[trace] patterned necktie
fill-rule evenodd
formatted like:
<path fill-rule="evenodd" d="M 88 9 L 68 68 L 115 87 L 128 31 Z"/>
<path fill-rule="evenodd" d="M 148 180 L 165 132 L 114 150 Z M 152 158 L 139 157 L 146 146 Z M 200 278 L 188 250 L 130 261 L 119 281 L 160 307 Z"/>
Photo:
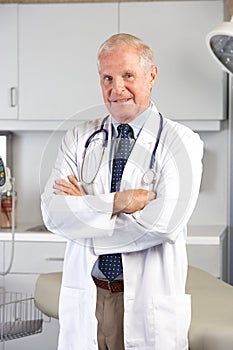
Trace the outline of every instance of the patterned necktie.
<path fill-rule="evenodd" d="M 131 150 L 131 142 L 130 138 L 133 138 L 133 131 L 130 125 L 126 124 L 120 124 L 117 129 L 118 129 L 118 134 L 119 142 L 117 150 L 113 161 L 112 172 L 111 192 L 115 192 L 119 191 L 120 187 L 120 183 L 123 171 Z M 122 264 L 121 253 L 113 254 L 101 255 L 99 258 L 99 268 L 109 281 L 114 280 L 117 276 L 121 274 L 123 270 Z"/>

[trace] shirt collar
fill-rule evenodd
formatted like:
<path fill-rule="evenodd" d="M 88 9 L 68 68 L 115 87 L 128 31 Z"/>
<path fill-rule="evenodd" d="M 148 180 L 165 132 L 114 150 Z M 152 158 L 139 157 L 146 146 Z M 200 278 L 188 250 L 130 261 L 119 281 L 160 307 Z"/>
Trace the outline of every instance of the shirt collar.
<path fill-rule="evenodd" d="M 156 112 L 157 112 L 157 109 L 154 103 L 151 100 L 150 106 L 143 112 L 128 124 L 132 127 L 134 133 L 134 137 L 137 138 L 145 122 L 149 116 L 152 110 Z M 115 120 L 111 114 L 111 119 L 113 135 L 114 136 L 116 137 L 118 133 L 117 128 L 120 124 L 120 123 Z"/>

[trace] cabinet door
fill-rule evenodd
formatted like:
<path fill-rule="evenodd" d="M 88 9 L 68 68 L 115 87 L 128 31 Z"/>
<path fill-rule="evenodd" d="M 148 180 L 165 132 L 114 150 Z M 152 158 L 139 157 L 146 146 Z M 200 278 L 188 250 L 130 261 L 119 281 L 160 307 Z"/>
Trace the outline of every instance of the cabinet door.
<path fill-rule="evenodd" d="M 36 274 L 53 272 L 62 271 L 63 267 L 63 260 L 66 246 L 65 242 L 56 243 L 50 242 L 28 242 L 20 241 L 15 244 L 14 254 L 14 258 L 11 270 L 11 273 L 16 274 L 22 273 L 23 274 Z M 8 265 L 9 264 L 12 248 L 11 242 L 5 242 L 5 264 Z"/>
<path fill-rule="evenodd" d="M 120 32 L 128 32 L 138 36 L 151 46 L 154 51 L 156 64 L 158 67 L 158 77 L 152 92 L 152 97 L 161 112 L 168 118 L 179 120 L 220 120 L 225 117 L 223 109 L 224 102 L 223 97 L 224 77 L 221 70 L 209 54 L 206 44 L 206 35 L 216 24 L 222 21 L 223 17 L 223 1 L 180 1 L 168 2 L 164 2 L 152 2 L 120 3 Z"/>
<path fill-rule="evenodd" d="M 0 7 L 0 53 L 1 51 L 0 60 L 0 119 L 17 119 L 17 85 L 18 87 L 17 78 L 17 5 L 7 4 L 1 4 Z"/>
<path fill-rule="evenodd" d="M 20 90 L 20 107 L 19 118 L 29 120 L 39 119 L 48 120 L 63 120 L 73 116 L 80 111 L 103 103 L 100 87 L 96 61 L 98 46 L 109 36 L 117 31 L 117 3 L 94 4 L 57 4 L 19 5 L 19 52 Z"/>
<path fill-rule="evenodd" d="M 44 273 L 56 271 L 62 271 L 63 260 L 65 248 L 65 243 L 41 242 L 20 242 L 15 241 L 15 244 L 13 264 L 10 273 L 0 280 L 0 286 L 4 287 L 7 292 L 16 292 L 23 293 L 23 297 L 27 298 L 34 295 L 35 285 L 37 279 L 40 273 Z M 39 350 L 43 349 L 50 350 L 56 350 L 57 346 L 59 327 L 58 320 L 54 319 L 50 320 L 45 316 L 43 316 L 43 329 L 41 333 L 31 336 L 23 337 L 18 339 L 5 342 L 4 350 Z M 3 256 L 5 268 L 9 264 L 12 248 L 12 243 L 8 242 L 0 243 L 0 263 Z M 12 309 L 5 305 L 4 310 L 9 320 L 11 316 Z M 32 305 L 28 304 L 29 311 Z M 27 309 L 27 318 L 30 313 Z M 12 294 L 12 302 L 14 299 L 14 294 Z M 33 320 L 33 313 L 32 311 L 31 315 Z M 21 317 L 25 320 L 25 315 Z M 12 317 L 12 323 L 14 320 L 13 315 Z M 27 307 L 23 304 L 25 309 Z"/>

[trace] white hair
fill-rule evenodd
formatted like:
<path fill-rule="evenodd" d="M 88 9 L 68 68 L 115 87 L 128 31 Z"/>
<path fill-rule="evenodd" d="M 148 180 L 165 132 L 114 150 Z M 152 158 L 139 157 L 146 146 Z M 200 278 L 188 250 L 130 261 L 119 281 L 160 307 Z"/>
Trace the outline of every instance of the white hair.
<path fill-rule="evenodd" d="M 97 61 L 99 72 L 100 70 L 100 58 L 103 52 L 111 52 L 115 50 L 118 48 L 129 46 L 133 47 L 137 49 L 141 64 L 145 70 L 145 71 L 149 71 L 149 70 L 154 64 L 154 55 L 152 49 L 147 45 L 140 39 L 132 35 L 124 33 L 120 33 L 112 36 L 105 41 L 100 47 L 98 51 Z"/>

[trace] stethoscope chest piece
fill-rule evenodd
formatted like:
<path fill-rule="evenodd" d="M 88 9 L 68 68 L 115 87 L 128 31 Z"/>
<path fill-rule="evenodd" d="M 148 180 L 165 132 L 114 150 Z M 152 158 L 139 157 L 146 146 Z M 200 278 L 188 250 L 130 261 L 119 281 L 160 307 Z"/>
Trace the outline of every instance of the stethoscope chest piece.
<path fill-rule="evenodd" d="M 149 185 L 154 183 L 156 179 L 157 174 L 156 174 L 155 170 L 151 169 L 148 169 L 144 174 L 142 178 L 142 181 L 144 185 Z"/>

